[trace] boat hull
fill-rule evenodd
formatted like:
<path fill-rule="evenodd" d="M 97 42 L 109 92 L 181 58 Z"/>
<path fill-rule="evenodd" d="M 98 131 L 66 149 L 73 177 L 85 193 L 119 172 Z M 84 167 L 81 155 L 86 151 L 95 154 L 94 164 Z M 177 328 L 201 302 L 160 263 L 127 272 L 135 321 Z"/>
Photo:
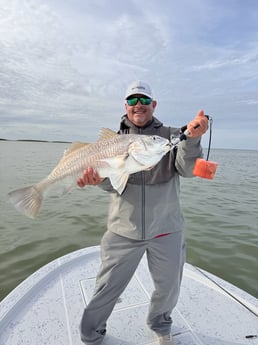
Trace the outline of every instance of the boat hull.
<path fill-rule="evenodd" d="M 84 309 L 93 294 L 96 274 L 100 263 L 100 255 L 99 246 L 87 248 L 73 252 L 51 262 L 34 273 L 9 294 L 0 304 L 0 345 L 7 345 L 44 345 L 80 345 L 79 323 Z M 258 344 L 257 334 L 258 330 L 258 300 L 245 292 L 217 277 L 205 271 L 199 269 L 189 264 L 185 264 L 179 301 L 172 315 L 173 321 L 172 332 L 176 344 L 185 345 L 207 345 Z M 148 271 L 146 257 L 144 257 L 127 288 L 119 299 L 108 322 L 107 333 L 103 345 L 138 345 L 142 344 L 155 345 L 157 340 L 155 333 L 147 328 L 146 319 L 150 297 L 153 290 L 153 284 Z"/>

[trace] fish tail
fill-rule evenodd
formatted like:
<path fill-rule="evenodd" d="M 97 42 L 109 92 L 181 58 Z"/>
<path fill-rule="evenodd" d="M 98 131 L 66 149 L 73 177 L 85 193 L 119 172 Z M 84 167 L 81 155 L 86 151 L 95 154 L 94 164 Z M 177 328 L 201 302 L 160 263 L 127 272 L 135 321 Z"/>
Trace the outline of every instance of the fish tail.
<path fill-rule="evenodd" d="M 8 193 L 9 199 L 13 204 L 17 210 L 24 214 L 28 217 L 32 219 L 36 217 L 38 213 L 42 203 L 43 197 L 43 193 L 41 189 L 38 189 L 36 185 L 32 185 L 27 187 L 15 190 Z"/>

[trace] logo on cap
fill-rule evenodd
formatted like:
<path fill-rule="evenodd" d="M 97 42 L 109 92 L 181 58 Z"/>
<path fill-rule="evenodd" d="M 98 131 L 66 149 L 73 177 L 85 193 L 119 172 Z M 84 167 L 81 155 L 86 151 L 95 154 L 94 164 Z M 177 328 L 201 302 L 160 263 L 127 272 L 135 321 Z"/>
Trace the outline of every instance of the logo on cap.
<path fill-rule="evenodd" d="M 137 87 L 133 87 L 132 90 L 136 89 L 140 89 L 144 90 L 147 89 L 143 86 L 135 86 Z"/>

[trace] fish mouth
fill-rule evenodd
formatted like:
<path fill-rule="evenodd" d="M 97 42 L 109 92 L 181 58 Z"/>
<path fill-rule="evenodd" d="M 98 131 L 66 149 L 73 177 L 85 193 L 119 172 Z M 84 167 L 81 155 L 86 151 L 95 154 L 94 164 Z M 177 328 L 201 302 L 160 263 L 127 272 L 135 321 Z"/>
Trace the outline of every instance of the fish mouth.
<path fill-rule="evenodd" d="M 165 144 L 161 146 L 162 151 L 165 152 L 163 151 L 167 152 L 171 151 L 172 147 L 172 145 L 169 141 L 168 143 L 165 143 Z"/>

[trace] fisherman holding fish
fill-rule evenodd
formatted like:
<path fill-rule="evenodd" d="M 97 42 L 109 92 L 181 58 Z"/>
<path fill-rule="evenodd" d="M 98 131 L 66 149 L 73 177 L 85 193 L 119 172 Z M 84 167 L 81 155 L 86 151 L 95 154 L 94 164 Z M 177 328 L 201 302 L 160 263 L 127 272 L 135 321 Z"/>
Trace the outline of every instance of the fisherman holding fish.
<path fill-rule="evenodd" d="M 87 185 L 97 185 L 110 193 L 111 197 L 107 228 L 101 242 L 101 266 L 97 276 L 94 295 L 84 311 L 80 328 L 82 341 L 88 345 L 100 345 L 103 341 L 106 331 L 106 323 L 117 301 L 132 277 L 142 257 L 146 253 L 149 268 L 154 284 L 154 290 L 152 294 L 147 319 L 147 324 L 157 335 L 157 345 L 170 345 L 174 344 L 171 332 L 171 314 L 177 302 L 179 293 L 185 256 L 183 227 L 184 223 L 179 200 L 179 177 L 193 177 L 193 170 L 196 159 L 202 156 L 201 137 L 208 129 L 208 120 L 201 109 L 195 118 L 187 124 L 188 136 L 187 140 L 180 142 L 176 149 L 168 151 L 159 162 L 151 169 L 135 172 L 129 176 L 120 193 L 115 189 L 109 178 L 101 178 L 97 168 L 89 166 L 77 182 L 81 188 Z M 154 141 L 156 135 L 167 139 L 180 135 L 180 128 L 166 127 L 157 118 L 153 116 L 157 103 L 148 84 L 141 81 L 135 81 L 128 86 L 125 97 L 125 105 L 126 113 L 121 120 L 119 134 L 137 134 L 154 136 Z M 138 155 L 132 155 L 131 164 L 136 162 Z"/>
<path fill-rule="evenodd" d="M 145 251 L 149 268 L 155 286 L 151 298 L 147 320 L 148 326 L 158 335 L 158 344 L 163 345 L 173 344 L 171 333 L 171 314 L 177 302 L 180 286 L 185 255 L 183 230 L 184 224 L 179 201 L 179 177 L 192 177 L 196 159 L 202 156 L 202 149 L 200 144 L 201 136 L 208 128 L 208 120 L 203 111 L 199 111 L 196 117 L 186 126 L 188 130 L 164 126 L 153 114 L 158 102 L 153 97 L 150 86 L 143 82 L 137 81 L 128 86 L 125 97 L 126 113 L 121 120 L 119 133 L 104 128 L 98 141 L 94 143 L 74 143 L 67 149 L 59 162 L 49 175 L 37 183 L 9 192 L 9 199 L 18 210 L 30 218 L 35 218 L 38 214 L 48 190 L 55 186 L 61 185 L 63 193 L 69 191 L 75 182 L 81 187 L 88 185 L 97 185 L 110 193 L 111 201 L 108 219 L 107 231 L 102 238 L 101 249 L 102 264 L 98 274 L 94 295 L 84 312 L 81 323 L 81 338 L 84 343 L 90 345 L 98 345 L 102 343 L 106 332 L 106 323 L 119 297 L 126 287 L 133 275 Z M 177 146 L 171 145 L 170 139 L 180 137 L 187 132 L 188 139 L 180 142 Z"/>

